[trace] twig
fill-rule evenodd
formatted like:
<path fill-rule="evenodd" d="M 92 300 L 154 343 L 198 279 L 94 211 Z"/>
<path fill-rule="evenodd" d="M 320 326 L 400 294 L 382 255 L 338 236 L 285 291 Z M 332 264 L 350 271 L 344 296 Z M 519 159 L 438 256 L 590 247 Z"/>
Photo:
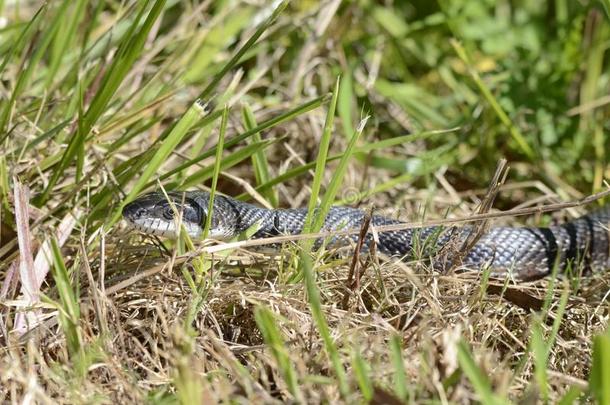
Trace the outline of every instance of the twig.
<path fill-rule="evenodd" d="M 348 277 L 346 281 L 346 290 L 342 302 L 342 309 L 347 310 L 349 302 L 349 298 L 353 292 L 359 288 L 361 275 L 358 268 L 361 250 L 367 238 L 367 234 L 368 234 L 373 211 L 373 206 L 366 212 L 360 230 L 357 243 L 351 262 Z"/>
<path fill-rule="evenodd" d="M 462 232 L 459 232 L 455 239 L 456 244 L 451 243 L 447 244 L 448 249 L 442 248 L 443 252 L 440 257 L 447 261 L 450 257 L 451 268 L 445 270 L 451 271 L 461 266 L 463 259 L 477 243 L 489 227 L 489 218 L 476 223 L 463 241 L 461 237 Z M 497 165 L 496 170 L 485 195 L 477 210 L 477 214 L 484 214 L 489 212 L 500 190 L 506 179 L 508 172 L 507 159 L 501 159 Z M 451 249 L 451 253 L 447 252 Z M 457 243 L 461 246 L 456 246 Z"/>

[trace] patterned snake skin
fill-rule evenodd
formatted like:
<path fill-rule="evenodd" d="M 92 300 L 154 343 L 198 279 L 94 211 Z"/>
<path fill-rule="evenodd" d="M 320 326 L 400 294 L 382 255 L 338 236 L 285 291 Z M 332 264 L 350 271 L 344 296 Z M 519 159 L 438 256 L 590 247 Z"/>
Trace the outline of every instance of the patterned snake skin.
<path fill-rule="evenodd" d="M 610 268 L 610 205 L 559 226 L 544 228 L 520 227 L 495 227 L 486 232 L 473 245 L 467 241 L 473 232 L 472 227 L 443 227 L 437 226 L 381 232 L 378 236 L 377 250 L 387 255 L 408 259 L 419 258 L 430 258 L 445 269 L 448 265 L 476 271 L 489 266 L 493 276 L 509 275 L 519 280 L 530 280 L 547 276 L 557 265 L 560 272 L 570 268 L 588 271 L 604 270 Z M 191 237 L 200 237 L 207 214 L 209 202 L 209 193 L 200 191 L 169 193 L 171 204 L 162 192 L 147 194 L 126 205 L 123 211 L 124 218 L 135 228 L 146 233 L 175 237 L 177 221 L 173 218 L 177 208 L 182 214 L 182 222 Z M 221 240 L 231 239 L 258 223 L 259 227 L 252 238 L 263 238 L 281 235 L 301 233 L 308 209 L 266 209 L 223 196 L 215 195 L 209 237 Z M 346 207 L 332 207 L 325 220 L 322 231 L 334 231 L 360 228 L 365 216 L 364 211 Z M 372 216 L 371 223 L 373 227 L 402 223 L 396 220 L 380 216 Z M 326 242 L 332 245 L 342 245 L 358 239 L 358 235 L 332 237 Z M 373 237 L 370 231 L 364 245 L 366 250 L 372 241 Z"/>

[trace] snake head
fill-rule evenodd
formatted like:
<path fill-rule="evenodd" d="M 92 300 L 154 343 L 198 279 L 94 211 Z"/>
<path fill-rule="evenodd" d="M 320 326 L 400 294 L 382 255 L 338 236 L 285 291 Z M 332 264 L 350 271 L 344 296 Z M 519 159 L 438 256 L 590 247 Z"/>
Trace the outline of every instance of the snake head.
<path fill-rule="evenodd" d="M 207 207 L 203 208 L 198 201 L 190 196 L 188 192 L 171 192 L 166 195 L 162 193 L 154 192 L 139 197 L 124 207 L 122 213 L 124 218 L 132 227 L 145 233 L 173 238 L 177 238 L 180 222 L 191 238 L 196 238 L 201 235 L 206 218 Z"/>

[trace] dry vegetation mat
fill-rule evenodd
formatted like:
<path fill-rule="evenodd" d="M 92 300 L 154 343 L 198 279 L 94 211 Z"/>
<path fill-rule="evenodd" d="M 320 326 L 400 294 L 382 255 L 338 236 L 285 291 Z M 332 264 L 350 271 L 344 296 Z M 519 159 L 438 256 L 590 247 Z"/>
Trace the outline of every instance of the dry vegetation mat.
<path fill-rule="evenodd" d="M 182 237 L 175 241 L 146 236 L 125 227 L 120 209 L 146 190 L 208 189 L 267 207 L 355 206 L 416 224 L 477 219 L 475 226 L 544 226 L 576 217 L 604 203 L 610 169 L 609 82 L 610 4 L 609 0 L 553 1 L 430 1 L 98 0 L 0 0 L 0 400 L 4 403 L 433 403 L 610 403 L 610 272 L 583 275 L 579 269 L 531 283 L 491 278 L 488 271 L 439 271 L 426 256 L 400 262 L 372 251 L 313 249 L 312 239 L 287 238 L 272 252 L 247 239 L 226 247 Z M 321 227 L 314 219 L 306 231 L 315 234 Z"/>

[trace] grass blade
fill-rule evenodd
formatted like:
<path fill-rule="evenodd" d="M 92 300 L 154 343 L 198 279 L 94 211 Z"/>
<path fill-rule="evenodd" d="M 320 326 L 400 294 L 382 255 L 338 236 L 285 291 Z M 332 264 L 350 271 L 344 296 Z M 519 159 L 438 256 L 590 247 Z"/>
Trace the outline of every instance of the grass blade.
<path fill-rule="evenodd" d="M 177 402 L 183 405 L 190 404 L 201 403 L 204 397 L 203 393 L 204 389 L 203 382 L 194 367 L 193 361 L 194 361 L 193 355 L 195 348 L 195 339 L 186 329 L 177 329 L 174 333 L 174 349 L 171 358 L 174 364 L 174 369 L 173 382 L 176 388 L 176 392 Z"/>
<path fill-rule="evenodd" d="M 73 288 L 68 271 L 63 260 L 59 247 L 55 238 L 51 238 L 51 250 L 53 262 L 52 273 L 60 300 L 57 306 L 59 310 L 59 320 L 66 337 L 68 350 L 71 356 L 82 357 L 84 352 L 83 347 L 83 341 L 81 331 L 79 324 L 80 316 L 80 310 L 76 293 Z"/>
<path fill-rule="evenodd" d="M 568 390 L 562 398 L 558 401 L 558 405 L 571 405 L 575 403 L 581 403 L 584 401 L 579 401 L 579 399 L 582 395 L 582 391 L 580 388 L 572 386 Z"/>
<path fill-rule="evenodd" d="M 343 397 L 347 396 L 348 390 L 347 378 L 337 349 L 332 339 L 329 328 L 322 310 L 320 295 L 316 280 L 311 257 L 309 253 L 313 245 L 313 241 L 307 240 L 302 243 L 301 253 L 299 263 L 299 274 L 303 274 L 310 308 L 317 328 L 323 340 L 325 349 L 330 359 L 338 381 L 340 393 Z M 303 228 L 304 233 L 311 232 L 312 227 L 311 223 L 317 203 L 319 191 L 320 190 L 333 123 L 337 101 L 339 86 L 339 80 L 337 80 L 327 114 L 323 133 L 316 161 L 316 169 L 306 218 Z"/>
<path fill-rule="evenodd" d="M 352 137 L 354 131 L 352 113 L 352 103 L 354 99 L 352 72 L 350 71 L 342 76 L 341 82 L 338 95 L 337 108 L 338 112 L 343 128 L 345 134 L 348 140 Z"/>
<path fill-rule="evenodd" d="M 265 307 L 260 306 L 255 309 L 255 320 L 258 327 L 262 334 L 266 345 L 269 347 L 281 373 L 288 387 L 289 392 L 293 395 L 298 402 L 303 402 L 303 397 L 299 387 L 298 374 L 296 370 L 293 366 L 292 361 L 287 350 L 287 346 L 276 323 L 278 323 L 273 313 Z"/>
<path fill-rule="evenodd" d="M 356 347 L 352 347 L 352 367 L 354 371 L 355 377 L 363 397 L 366 401 L 370 401 L 373 397 L 373 381 L 371 380 L 370 371 L 371 367 L 363 358 L 358 348 Z"/>
<path fill-rule="evenodd" d="M 32 36 L 34 31 L 37 27 L 40 22 L 42 17 L 46 11 L 48 3 L 44 3 L 36 12 L 25 26 L 21 32 L 18 39 L 13 43 L 9 51 L 6 53 L 0 66 L 0 76 L 4 76 L 6 66 L 12 59 L 15 54 L 21 51 L 26 43 L 28 43 Z"/>
<path fill-rule="evenodd" d="M 222 154 L 227 126 L 229 109 L 228 105 L 225 106 L 223 110 L 218 142 L 216 148 L 216 157 L 212 177 L 212 184 L 211 188 L 207 214 L 204 228 L 202 238 L 206 239 L 209 233 L 213 212 L 213 207 L 214 197 L 216 190 L 218 178 L 221 168 Z"/>
<path fill-rule="evenodd" d="M 456 129 L 448 129 L 450 130 L 433 131 L 409 135 L 368 143 L 355 149 L 353 155 L 356 156 L 362 154 L 368 153 L 375 150 L 387 148 L 392 145 L 398 145 L 413 141 L 420 139 L 426 139 L 435 135 L 453 131 Z M 317 160 L 293 168 L 261 185 L 256 187 L 256 190 L 261 192 L 269 187 L 286 182 L 286 181 L 306 173 L 317 165 Z M 332 155 L 327 158 L 327 163 L 336 160 L 340 159 L 345 155 L 345 151 L 343 153 Z M 248 194 L 242 194 L 238 198 L 246 198 Z M 375 187 L 376 192 L 382 191 Z M 375 193 L 362 194 L 365 195 L 371 195 Z M 407 181 L 402 179 L 398 181 Z"/>
<path fill-rule="evenodd" d="M 220 82 L 227 72 L 233 68 L 247 51 L 253 46 L 260 37 L 273 23 L 287 6 L 290 0 L 283 0 L 275 9 L 271 15 L 262 23 L 248 40 L 235 54 L 223 68 L 216 74 L 212 80 L 200 94 L 198 98 L 201 99 L 207 99 Z"/>
<path fill-rule="evenodd" d="M 339 93 L 340 79 L 338 78 L 336 82 L 327 113 L 323 131 L 316 159 L 316 164 L 309 202 L 307 215 L 303 227 L 303 233 L 317 232 L 321 227 L 326 214 L 326 210 L 320 209 L 316 215 L 315 210 L 318 205 L 318 198 L 322 183 L 331 137 L 333 130 L 335 112 Z M 312 245 L 313 241 L 307 241 L 304 246 L 305 251 L 310 251 L 307 247 Z M 318 218 L 323 218 L 320 220 L 315 220 L 314 214 Z"/>
<path fill-rule="evenodd" d="M 317 159 L 311 198 L 310 198 L 307 217 L 302 232 L 316 232 L 322 227 L 327 213 L 334 199 L 342 180 L 346 167 L 363 127 L 353 136 L 341 160 L 333 178 L 325 194 L 319 209 L 314 211 L 317 204 L 317 198 L 321 185 L 328 150 L 328 146 L 333 126 L 333 122 L 339 89 L 339 80 L 338 78 L 328 111 L 323 134 Z M 319 292 L 314 273 L 310 252 L 313 245 L 313 240 L 305 240 L 302 245 L 300 260 L 300 271 L 304 276 L 310 307 L 317 327 L 323 339 L 325 348 L 329 356 L 338 380 L 339 390 L 343 398 L 347 397 L 349 389 L 345 372 L 337 349 L 331 337 L 329 328 L 322 310 Z M 315 218 L 312 226 L 311 219 L 315 212 Z"/>
<path fill-rule="evenodd" d="M 73 0 L 65 0 L 61 7 L 65 7 L 70 6 L 71 14 L 66 14 L 62 15 L 57 34 L 55 35 L 51 44 L 50 59 L 48 71 L 46 79 L 45 88 L 49 88 L 53 84 L 56 75 L 67 53 L 66 51 L 72 48 L 76 31 L 81 20 L 87 3 L 85 0 L 77 0 L 75 5 Z"/>
<path fill-rule="evenodd" d="M 39 42 L 34 39 L 29 45 L 31 48 L 24 57 L 24 61 L 21 63 L 22 69 L 12 90 L 9 101 L 3 105 L 0 115 L 0 131 L 5 132 L 4 130 L 17 100 L 29 83 L 33 73 L 47 49 L 58 27 L 58 22 L 52 19 L 51 25 L 41 32 L 40 38 L 42 38 Z M 27 35 L 31 35 L 30 30 L 39 23 L 38 15 L 42 16 L 42 12 L 47 8 L 43 5 L 32 21 L 26 26 L 22 36 L 18 42 Z M 8 61 L 6 58 L 0 71 L 1 72 Z M 60 14 L 65 10 L 61 8 L 58 12 Z"/>
<path fill-rule="evenodd" d="M 606 404 L 610 403 L 610 384 L 608 383 L 610 380 L 610 328 L 604 333 L 593 338 L 593 349 L 592 364 L 589 381 L 591 394 L 596 399 L 598 404 Z"/>
<path fill-rule="evenodd" d="M 220 168 L 221 170 L 225 170 L 249 158 L 258 151 L 262 150 L 271 144 L 277 141 L 275 138 L 251 144 L 236 151 L 221 159 Z M 174 182 L 169 184 L 169 188 L 184 188 L 184 189 L 200 185 L 213 176 L 214 166 L 201 169 L 179 182 Z"/>
<path fill-rule="evenodd" d="M 393 335 L 390 341 L 390 354 L 394 370 L 394 389 L 397 396 L 402 400 L 406 400 L 408 396 L 407 385 L 408 385 L 405 368 L 402 356 L 402 348 L 400 336 Z"/>
<path fill-rule="evenodd" d="M 481 403 L 488 405 L 507 403 L 506 401 L 502 400 L 493 393 L 492 387 L 490 382 L 483 371 L 477 366 L 467 345 L 462 341 L 458 341 L 457 354 L 459 365 L 473 386 L 475 391 L 478 395 Z"/>
<path fill-rule="evenodd" d="M 536 383 L 544 400 L 548 401 L 549 390 L 548 385 L 547 363 L 548 355 L 548 349 L 546 344 L 545 344 L 541 325 L 538 323 L 533 326 L 531 341 L 531 349 L 534 360 L 535 368 L 535 377 Z"/>
<path fill-rule="evenodd" d="M 329 357 L 334 371 L 338 381 L 339 390 L 344 399 L 349 394 L 349 386 L 344 368 L 337 348 L 331 335 L 330 329 L 323 313 L 320 295 L 315 278 L 312 260 L 309 254 L 301 254 L 299 263 L 304 275 L 307 294 L 309 304 L 315 324 L 323 340 L 325 350 Z"/>
<path fill-rule="evenodd" d="M 233 146 L 257 133 L 294 118 L 299 115 L 304 114 L 322 105 L 327 100 L 327 96 L 321 96 L 310 101 L 296 108 L 262 123 L 257 127 L 247 131 L 230 139 L 225 142 L 225 149 Z M 214 156 L 215 152 L 214 148 L 196 157 L 198 158 L 191 159 L 166 173 L 160 176 L 161 181 L 173 176 L 178 173 L 209 157 Z M 215 115 L 213 113 L 209 115 Z"/>
<path fill-rule="evenodd" d="M 257 186 L 268 182 L 270 178 L 268 161 L 263 150 L 260 150 L 252 155 L 252 162 Z M 245 126 L 248 131 L 258 127 L 253 113 L 248 105 L 244 103 L 242 113 Z M 278 206 L 278 199 L 276 194 L 273 189 L 269 188 L 262 193 L 274 208 Z M 260 132 L 257 132 L 252 135 L 253 142 L 261 142 L 261 137 Z"/>

